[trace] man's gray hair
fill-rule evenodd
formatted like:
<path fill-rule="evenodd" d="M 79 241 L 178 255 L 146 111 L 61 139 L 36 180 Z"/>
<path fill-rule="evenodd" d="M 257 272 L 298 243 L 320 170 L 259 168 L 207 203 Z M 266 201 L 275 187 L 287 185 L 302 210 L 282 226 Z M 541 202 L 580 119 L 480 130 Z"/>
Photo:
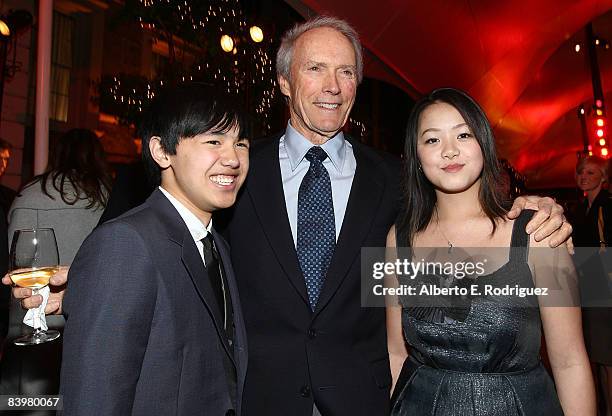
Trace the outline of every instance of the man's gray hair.
<path fill-rule="evenodd" d="M 358 85 L 361 81 L 363 76 L 363 58 L 362 47 L 356 30 L 345 21 L 335 17 L 329 16 L 318 16 L 303 22 L 295 25 L 283 35 L 279 49 L 276 58 L 276 64 L 277 76 L 281 76 L 288 80 L 291 79 L 290 75 L 291 63 L 295 41 L 303 34 L 310 30 L 318 28 L 328 28 L 335 29 L 346 37 L 351 43 L 355 52 L 357 79 Z"/>

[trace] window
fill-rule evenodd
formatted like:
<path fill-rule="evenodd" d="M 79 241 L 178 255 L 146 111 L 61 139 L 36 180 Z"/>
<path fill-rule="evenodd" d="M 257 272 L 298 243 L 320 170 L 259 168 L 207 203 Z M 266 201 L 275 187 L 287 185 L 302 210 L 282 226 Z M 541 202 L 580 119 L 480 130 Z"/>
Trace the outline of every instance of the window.
<path fill-rule="evenodd" d="M 53 20 L 52 49 L 51 64 L 50 118 L 57 121 L 66 122 L 68 117 L 68 113 L 70 89 L 70 83 L 73 55 L 73 46 L 74 20 L 70 17 L 54 11 Z"/>
<path fill-rule="evenodd" d="M 169 66 L 168 59 L 167 57 L 153 52 L 152 57 L 152 63 L 150 75 L 150 79 L 162 78 L 167 71 Z"/>

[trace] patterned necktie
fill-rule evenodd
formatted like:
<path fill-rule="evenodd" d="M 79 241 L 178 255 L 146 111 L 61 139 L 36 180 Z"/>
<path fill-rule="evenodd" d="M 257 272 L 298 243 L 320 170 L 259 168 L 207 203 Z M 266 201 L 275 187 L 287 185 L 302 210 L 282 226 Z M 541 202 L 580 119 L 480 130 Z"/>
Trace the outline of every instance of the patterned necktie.
<path fill-rule="evenodd" d="M 323 161 L 328 157 L 325 151 L 317 145 L 310 148 L 305 157 L 310 163 L 309 169 L 301 183 L 298 196 L 297 252 L 299 263 L 305 279 L 310 305 L 314 312 L 335 247 L 335 220 L 333 206 L 331 183 L 328 171 L 323 165 Z"/>

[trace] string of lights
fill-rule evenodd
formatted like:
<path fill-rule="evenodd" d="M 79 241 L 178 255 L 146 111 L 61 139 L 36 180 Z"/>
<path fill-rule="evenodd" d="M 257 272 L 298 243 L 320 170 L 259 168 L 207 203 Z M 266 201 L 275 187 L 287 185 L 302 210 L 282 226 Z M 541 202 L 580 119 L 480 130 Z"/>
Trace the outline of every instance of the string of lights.
<path fill-rule="evenodd" d="M 136 21 L 142 29 L 150 32 L 155 42 L 160 42 L 167 46 L 168 55 L 158 59 L 159 64 L 154 77 L 149 78 L 123 74 L 106 75 L 102 77 L 99 88 L 101 110 L 118 117 L 122 123 L 130 124 L 134 122 L 146 104 L 165 83 L 177 84 L 192 81 L 209 83 L 225 88 L 228 93 L 241 96 L 249 113 L 257 115 L 256 120 L 267 133 L 271 128 L 268 112 L 276 97 L 276 79 L 274 67 L 271 57 L 274 53 L 273 39 L 258 26 L 248 23 L 239 0 L 212 0 L 207 2 L 184 0 L 126 0 L 123 15 Z"/>

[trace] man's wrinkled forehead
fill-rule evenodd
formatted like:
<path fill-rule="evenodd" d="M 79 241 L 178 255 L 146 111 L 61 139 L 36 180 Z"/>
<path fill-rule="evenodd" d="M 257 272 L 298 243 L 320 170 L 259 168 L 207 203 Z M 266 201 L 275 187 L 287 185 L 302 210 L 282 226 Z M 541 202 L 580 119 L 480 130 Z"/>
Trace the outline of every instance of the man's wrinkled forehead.
<path fill-rule="evenodd" d="M 291 58 L 291 64 L 293 65 L 297 57 L 307 57 L 312 60 L 316 61 L 317 54 L 329 39 L 335 38 L 333 42 L 337 44 L 337 45 L 342 44 L 350 51 L 353 58 L 352 62 L 346 64 L 355 67 L 357 66 L 356 62 L 357 58 L 353 45 L 350 39 L 341 32 L 334 28 L 330 27 L 318 27 L 309 30 L 301 34 L 294 42 L 293 51 Z M 344 42 L 340 40 L 342 38 Z"/>

